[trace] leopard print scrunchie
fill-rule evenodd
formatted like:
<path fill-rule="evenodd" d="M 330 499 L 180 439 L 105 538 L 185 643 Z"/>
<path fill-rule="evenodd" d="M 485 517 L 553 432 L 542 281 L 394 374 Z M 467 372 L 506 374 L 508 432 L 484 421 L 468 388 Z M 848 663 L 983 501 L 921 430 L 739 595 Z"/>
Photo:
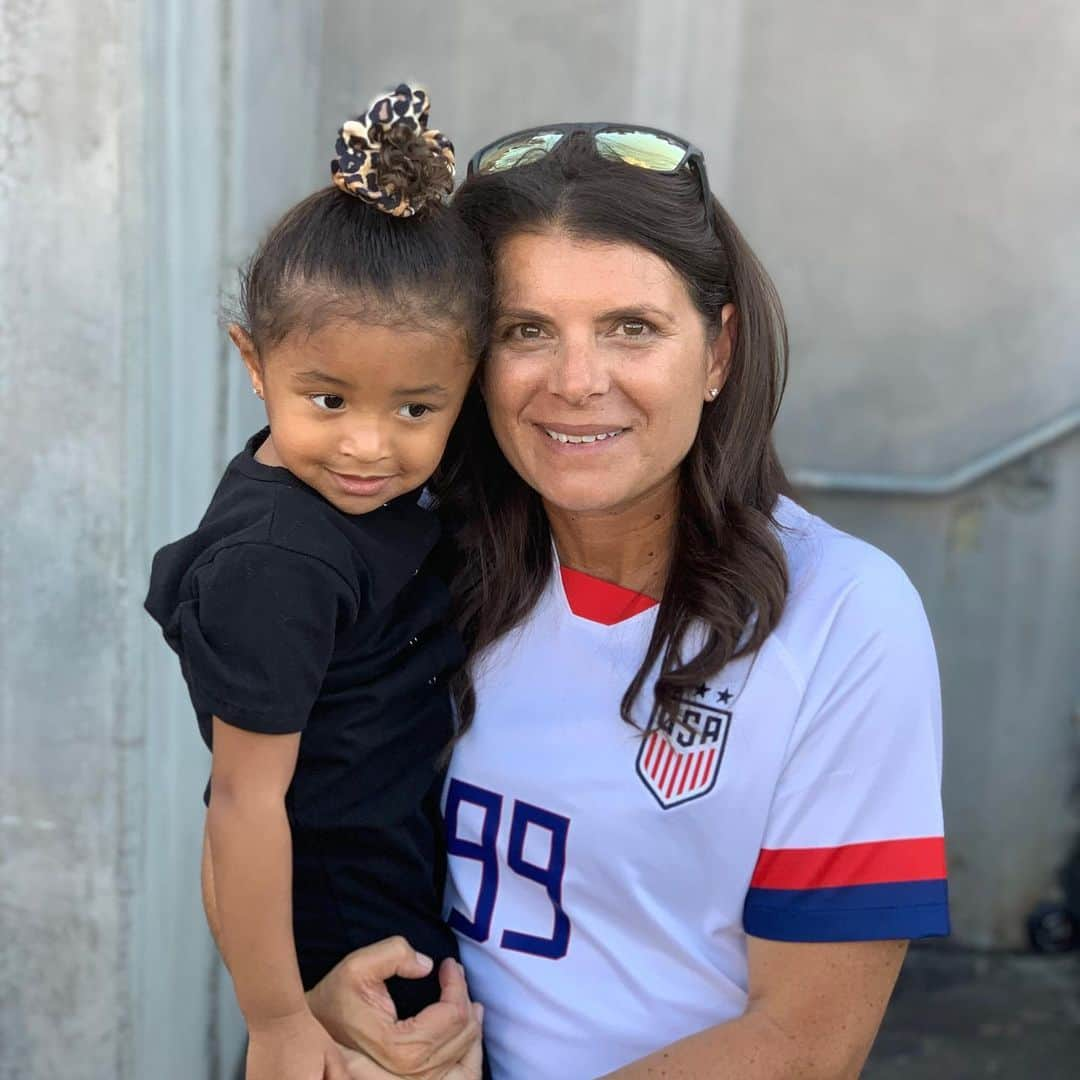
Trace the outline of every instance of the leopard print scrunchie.
<path fill-rule="evenodd" d="M 440 201 L 451 186 L 454 170 L 454 150 L 451 141 L 438 131 L 427 127 L 430 104 L 427 91 L 401 84 L 391 92 L 377 97 L 362 116 L 346 122 L 340 130 L 335 149 L 337 156 L 331 163 L 332 180 L 340 189 L 369 203 L 384 212 L 396 217 L 412 216 L 428 202 Z M 380 187 L 379 172 L 384 144 L 391 130 L 399 127 L 407 130 L 428 144 L 446 170 L 444 190 L 433 185 L 431 191 L 405 192 L 392 179 Z"/>

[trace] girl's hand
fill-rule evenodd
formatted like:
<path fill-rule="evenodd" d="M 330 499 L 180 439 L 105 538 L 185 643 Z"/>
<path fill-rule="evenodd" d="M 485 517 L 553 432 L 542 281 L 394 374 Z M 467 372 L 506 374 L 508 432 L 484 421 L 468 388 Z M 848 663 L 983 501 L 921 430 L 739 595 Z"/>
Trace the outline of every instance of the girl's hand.
<path fill-rule="evenodd" d="M 341 1045 L 363 1052 L 364 1058 L 349 1058 L 351 1080 L 383 1080 L 387 1077 L 407 1077 L 411 1080 L 471 1080 L 472 1072 L 457 1072 L 479 1055 L 481 1024 L 469 997 L 462 968 L 455 960 L 445 960 L 439 970 L 441 999 L 412 1018 L 400 1021 L 383 981 L 395 975 L 408 978 L 422 977 L 430 973 L 431 961 L 417 953 L 403 938 L 395 937 L 355 951 L 339 963 L 307 996 L 311 1011 Z"/>
<path fill-rule="evenodd" d="M 245 1080 L 351 1080 L 341 1050 L 327 1032 L 311 1013 L 306 1011 L 275 1019 L 259 1026 L 249 1027 L 249 1040 L 246 1063 Z"/>

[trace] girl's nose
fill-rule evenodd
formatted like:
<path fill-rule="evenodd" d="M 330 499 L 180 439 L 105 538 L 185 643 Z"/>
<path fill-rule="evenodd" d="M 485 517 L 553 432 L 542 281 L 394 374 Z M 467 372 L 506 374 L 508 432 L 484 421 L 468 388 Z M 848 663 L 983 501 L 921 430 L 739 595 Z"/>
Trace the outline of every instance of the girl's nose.
<path fill-rule="evenodd" d="M 360 463 L 374 463 L 389 457 L 389 440 L 382 424 L 372 419 L 354 421 L 343 433 L 339 445 L 339 451 L 343 456 Z"/>

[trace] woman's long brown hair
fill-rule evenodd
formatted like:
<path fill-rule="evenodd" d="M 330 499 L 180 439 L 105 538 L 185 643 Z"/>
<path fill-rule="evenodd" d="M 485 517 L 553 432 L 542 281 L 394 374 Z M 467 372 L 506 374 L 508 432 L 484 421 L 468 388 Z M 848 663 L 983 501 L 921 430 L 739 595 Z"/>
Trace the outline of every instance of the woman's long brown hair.
<path fill-rule="evenodd" d="M 727 381 L 715 402 L 705 405 L 697 437 L 682 467 L 669 573 L 649 645 L 621 701 L 621 716 L 628 722 L 649 673 L 661 661 L 654 702 L 663 715 L 676 717 L 676 699 L 720 671 L 732 659 L 755 652 L 780 620 L 788 590 L 787 567 L 772 515 L 778 495 L 788 487 L 771 438 L 786 376 L 788 341 L 781 305 L 772 282 L 724 208 L 714 199 L 710 223 L 698 179 L 687 171 L 666 176 L 597 156 L 588 138 L 573 136 L 536 163 L 467 179 L 455 197 L 456 208 L 482 239 L 490 267 L 496 268 L 500 246 L 519 232 L 556 230 L 585 239 L 634 244 L 659 256 L 677 271 L 713 333 L 719 332 L 722 306 L 735 304 L 735 339 Z M 458 619 L 471 659 L 527 618 L 553 573 L 550 528 L 538 494 L 516 475 L 496 445 L 479 392 L 471 394 L 433 487 L 449 538 L 446 562 Z M 468 665 L 454 685 L 460 717 L 459 735 L 469 728 L 475 709 L 475 695 Z M 683 654 L 692 630 L 705 627 L 705 644 L 690 657 Z"/>

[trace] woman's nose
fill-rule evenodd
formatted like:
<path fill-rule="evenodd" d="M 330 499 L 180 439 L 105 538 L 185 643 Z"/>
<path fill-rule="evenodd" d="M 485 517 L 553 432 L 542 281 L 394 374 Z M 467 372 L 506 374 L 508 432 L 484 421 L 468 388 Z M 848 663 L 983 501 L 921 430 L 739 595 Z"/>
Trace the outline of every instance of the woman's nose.
<path fill-rule="evenodd" d="M 566 338 L 554 355 L 548 383 L 548 391 L 572 404 L 582 404 L 591 396 L 604 393 L 609 389 L 610 379 L 606 361 L 591 336 L 587 339 L 575 340 Z"/>

